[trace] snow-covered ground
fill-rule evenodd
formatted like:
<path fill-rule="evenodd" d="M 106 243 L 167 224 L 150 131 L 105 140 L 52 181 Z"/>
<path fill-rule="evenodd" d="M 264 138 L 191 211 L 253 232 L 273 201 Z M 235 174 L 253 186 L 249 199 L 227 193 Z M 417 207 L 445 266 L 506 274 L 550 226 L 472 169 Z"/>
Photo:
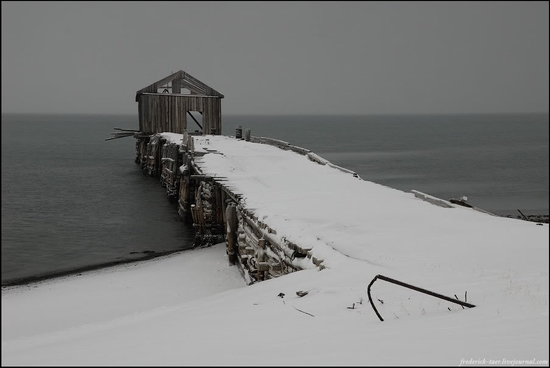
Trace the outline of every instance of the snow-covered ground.
<path fill-rule="evenodd" d="M 204 172 L 227 178 L 225 182 L 245 197 L 246 205 L 281 236 L 308 248 L 327 268 L 321 271 L 313 267 L 278 278 L 247 286 L 236 266 L 228 266 L 224 243 L 168 256 L 2 290 L 2 365 L 449 365 L 474 364 L 519 365 L 523 363 L 549 365 L 549 226 L 490 215 L 464 207 L 442 208 L 407 193 L 360 179 L 331 167 L 314 163 L 294 152 L 220 136 L 195 137 L 195 150 L 214 150 L 199 160 Z M 465 300 L 477 306 L 470 309 L 379 280 L 372 287 L 373 300 L 384 320 L 380 321 L 367 301 L 366 287 L 378 273 L 434 292 Z M 308 293 L 300 298 L 297 291 Z"/>

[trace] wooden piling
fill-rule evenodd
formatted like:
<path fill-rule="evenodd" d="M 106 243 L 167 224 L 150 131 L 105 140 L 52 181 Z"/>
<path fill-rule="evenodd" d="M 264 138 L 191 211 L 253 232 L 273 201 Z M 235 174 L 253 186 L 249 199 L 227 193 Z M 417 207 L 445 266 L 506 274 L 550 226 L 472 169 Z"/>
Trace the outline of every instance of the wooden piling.
<path fill-rule="evenodd" d="M 237 216 L 236 209 L 234 204 L 229 204 L 226 209 L 226 215 L 227 231 L 226 235 L 227 249 L 228 260 L 230 265 L 234 265 L 236 256 L 235 254 L 235 250 L 237 239 Z"/>

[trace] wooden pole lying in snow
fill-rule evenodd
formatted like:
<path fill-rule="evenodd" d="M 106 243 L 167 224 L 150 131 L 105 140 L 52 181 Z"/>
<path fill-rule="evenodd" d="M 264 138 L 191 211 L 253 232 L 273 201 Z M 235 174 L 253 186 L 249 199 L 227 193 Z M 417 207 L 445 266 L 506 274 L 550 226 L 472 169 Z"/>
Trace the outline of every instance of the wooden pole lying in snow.
<path fill-rule="evenodd" d="M 401 286 L 420 292 L 451 302 L 457 304 L 471 308 L 475 307 L 475 305 L 455 299 L 418 287 L 378 274 L 373 279 L 369 284 L 367 288 L 367 294 L 371 305 L 379 319 L 383 322 L 383 318 L 380 315 L 375 306 L 371 298 L 370 289 L 374 282 L 379 279 Z"/>

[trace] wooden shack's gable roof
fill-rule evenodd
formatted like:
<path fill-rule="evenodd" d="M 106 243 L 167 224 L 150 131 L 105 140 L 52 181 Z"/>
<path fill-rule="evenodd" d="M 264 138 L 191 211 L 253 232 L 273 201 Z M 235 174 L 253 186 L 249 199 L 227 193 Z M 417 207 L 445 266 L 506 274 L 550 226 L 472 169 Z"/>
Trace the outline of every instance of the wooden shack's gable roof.
<path fill-rule="evenodd" d="M 222 98 L 225 96 L 182 70 L 180 70 L 136 92 L 136 102 L 138 95 L 145 93 L 158 93 L 158 89 L 168 85 L 169 82 L 179 81 L 181 88 L 186 88 L 194 95 L 200 95 L 210 97 L 215 97 Z"/>

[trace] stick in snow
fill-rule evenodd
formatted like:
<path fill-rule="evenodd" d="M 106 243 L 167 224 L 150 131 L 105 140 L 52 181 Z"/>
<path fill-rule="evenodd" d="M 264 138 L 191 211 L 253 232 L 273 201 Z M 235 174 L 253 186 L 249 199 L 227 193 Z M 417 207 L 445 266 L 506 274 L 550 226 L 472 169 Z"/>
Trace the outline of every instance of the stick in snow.
<path fill-rule="evenodd" d="M 311 316 L 313 317 L 315 316 L 307 312 L 301 310 L 293 306 L 293 308 L 297 310 L 298 311 Z"/>

